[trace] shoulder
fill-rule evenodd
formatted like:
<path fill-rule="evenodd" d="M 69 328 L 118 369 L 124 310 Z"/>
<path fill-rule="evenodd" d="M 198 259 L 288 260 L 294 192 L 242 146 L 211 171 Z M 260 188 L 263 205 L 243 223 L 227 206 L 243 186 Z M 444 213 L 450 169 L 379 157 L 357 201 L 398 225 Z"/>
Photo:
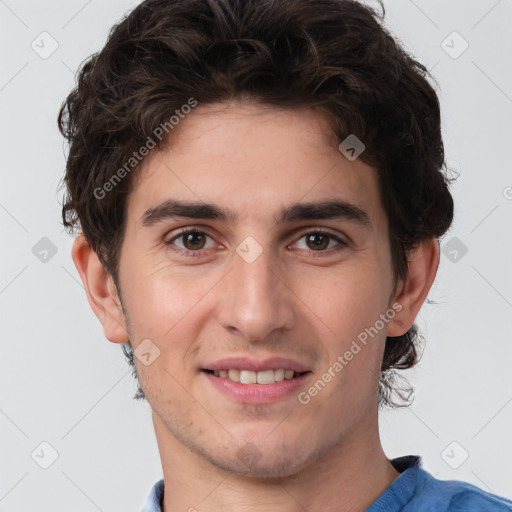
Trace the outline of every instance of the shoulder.
<path fill-rule="evenodd" d="M 470 483 L 456 480 L 439 480 L 423 469 L 419 469 L 419 479 L 417 493 L 415 497 L 432 504 L 436 506 L 435 510 L 450 512 L 512 512 L 512 501 L 507 499 L 483 490 Z"/>
<path fill-rule="evenodd" d="M 422 461 L 420 456 L 410 455 L 394 459 L 390 461 L 400 475 L 372 505 L 366 512 L 512 512 L 512 501 L 508 499 L 486 491 L 470 483 L 457 480 L 439 480 L 422 467 Z"/>

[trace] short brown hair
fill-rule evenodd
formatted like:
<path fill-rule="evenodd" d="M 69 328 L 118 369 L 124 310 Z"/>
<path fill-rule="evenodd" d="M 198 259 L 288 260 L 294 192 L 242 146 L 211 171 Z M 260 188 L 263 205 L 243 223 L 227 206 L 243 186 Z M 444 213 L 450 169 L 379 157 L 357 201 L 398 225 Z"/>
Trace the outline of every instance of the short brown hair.
<path fill-rule="evenodd" d="M 358 158 L 377 169 L 382 201 L 388 217 L 395 283 L 407 274 L 407 252 L 422 240 L 443 235 L 453 220 L 453 200 L 448 188 L 438 98 L 430 83 L 428 70 L 404 50 L 383 25 L 384 15 L 354 0 L 145 0 L 113 28 L 104 47 L 82 64 L 76 85 L 60 109 L 57 124 L 70 145 L 64 182 L 67 188 L 62 214 L 64 226 L 72 234 L 79 227 L 118 286 L 119 255 L 124 235 L 127 195 L 132 187 L 135 171 L 118 180 L 101 199 L 96 191 L 103 188 L 132 156 L 172 114 L 193 97 L 201 105 L 239 98 L 250 98 L 265 104 L 286 108 L 308 107 L 325 113 L 339 143 L 352 133 L 364 142 L 365 150 Z M 412 388 L 397 385 L 395 369 L 412 368 L 419 359 L 418 345 L 422 340 L 415 323 L 405 335 L 387 338 L 381 372 L 378 403 L 396 407 L 407 400 Z M 137 377 L 130 343 L 122 348 Z M 167 138 L 160 139 L 155 146 L 162 147 Z M 145 397 L 140 387 L 135 398 Z"/>

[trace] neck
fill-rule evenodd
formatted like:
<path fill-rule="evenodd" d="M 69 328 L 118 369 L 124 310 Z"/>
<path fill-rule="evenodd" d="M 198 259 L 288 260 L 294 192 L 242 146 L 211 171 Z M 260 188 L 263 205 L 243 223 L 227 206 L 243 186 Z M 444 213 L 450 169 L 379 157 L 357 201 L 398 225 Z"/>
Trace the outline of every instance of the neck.
<path fill-rule="evenodd" d="M 276 512 L 295 512 L 305 510 L 309 512 L 349 512 L 363 511 L 373 503 L 378 497 L 399 475 L 384 454 L 379 438 L 377 421 L 368 422 L 374 427 L 368 429 L 361 426 L 324 454 L 316 454 L 311 463 L 295 474 L 280 478 L 264 478 L 231 473 L 218 468 L 180 443 L 169 431 L 158 416 L 153 413 L 153 419 L 162 462 L 165 486 L 162 512 L 188 511 L 193 512 L 258 512 L 270 509 Z"/>

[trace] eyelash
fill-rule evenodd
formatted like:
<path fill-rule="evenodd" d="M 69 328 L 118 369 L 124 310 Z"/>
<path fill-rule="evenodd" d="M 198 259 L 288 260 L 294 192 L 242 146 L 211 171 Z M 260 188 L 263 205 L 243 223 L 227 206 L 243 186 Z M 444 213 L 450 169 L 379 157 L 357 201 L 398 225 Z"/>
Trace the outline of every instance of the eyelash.
<path fill-rule="evenodd" d="M 315 251 L 311 250 L 306 251 L 312 253 L 311 257 L 320 257 L 326 253 L 329 255 L 333 252 L 337 252 L 349 246 L 347 242 L 330 232 L 320 228 L 317 229 L 301 232 L 298 240 L 302 239 L 305 236 L 313 234 L 321 234 L 329 237 L 329 238 L 338 242 L 339 246 L 326 250 Z M 172 246 L 174 241 L 190 233 L 203 234 L 213 239 L 207 232 L 196 228 L 184 228 L 170 239 L 164 242 L 167 246 Z M 204 249 L 195 251 L 191 250 L 178 248 L 172 250 L 187 257 L 201 257 L 203 252 L 208 249 Z M 317 255 L 313 253 L 316 252 L 321 253 Z"/>

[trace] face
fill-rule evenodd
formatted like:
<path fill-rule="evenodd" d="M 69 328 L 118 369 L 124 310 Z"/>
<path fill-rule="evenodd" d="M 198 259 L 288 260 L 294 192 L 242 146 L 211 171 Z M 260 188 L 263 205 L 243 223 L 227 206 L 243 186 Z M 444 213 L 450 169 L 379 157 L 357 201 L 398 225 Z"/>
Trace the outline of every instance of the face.
<path fill-rule="evenodd" d="M 171 146 L 146 158 L 127 202 L 127 225 L 120 258 L 119 285 L 127 329 L 135 354 L 138 346 L 150 353 L 145 362 L 135 357 L 140 384 L 151 407 L 160 442 L 177 443 L 215 466 L 232 472 L 281 477 L 296 473 L 376 425 L 378 383 L 387 329 L 382 320 L 392 306 L 393 279 L 386 215 L 380 200 L 376 171 L 359 160 L 349 161 L 329 138 L 329 128 L 323 115 L 309 110 L 280 110 L 249 103 L 199 106 L 175 127 Z M 295 370 L 294 377 L 283 379 L 283 370 Z"/>

